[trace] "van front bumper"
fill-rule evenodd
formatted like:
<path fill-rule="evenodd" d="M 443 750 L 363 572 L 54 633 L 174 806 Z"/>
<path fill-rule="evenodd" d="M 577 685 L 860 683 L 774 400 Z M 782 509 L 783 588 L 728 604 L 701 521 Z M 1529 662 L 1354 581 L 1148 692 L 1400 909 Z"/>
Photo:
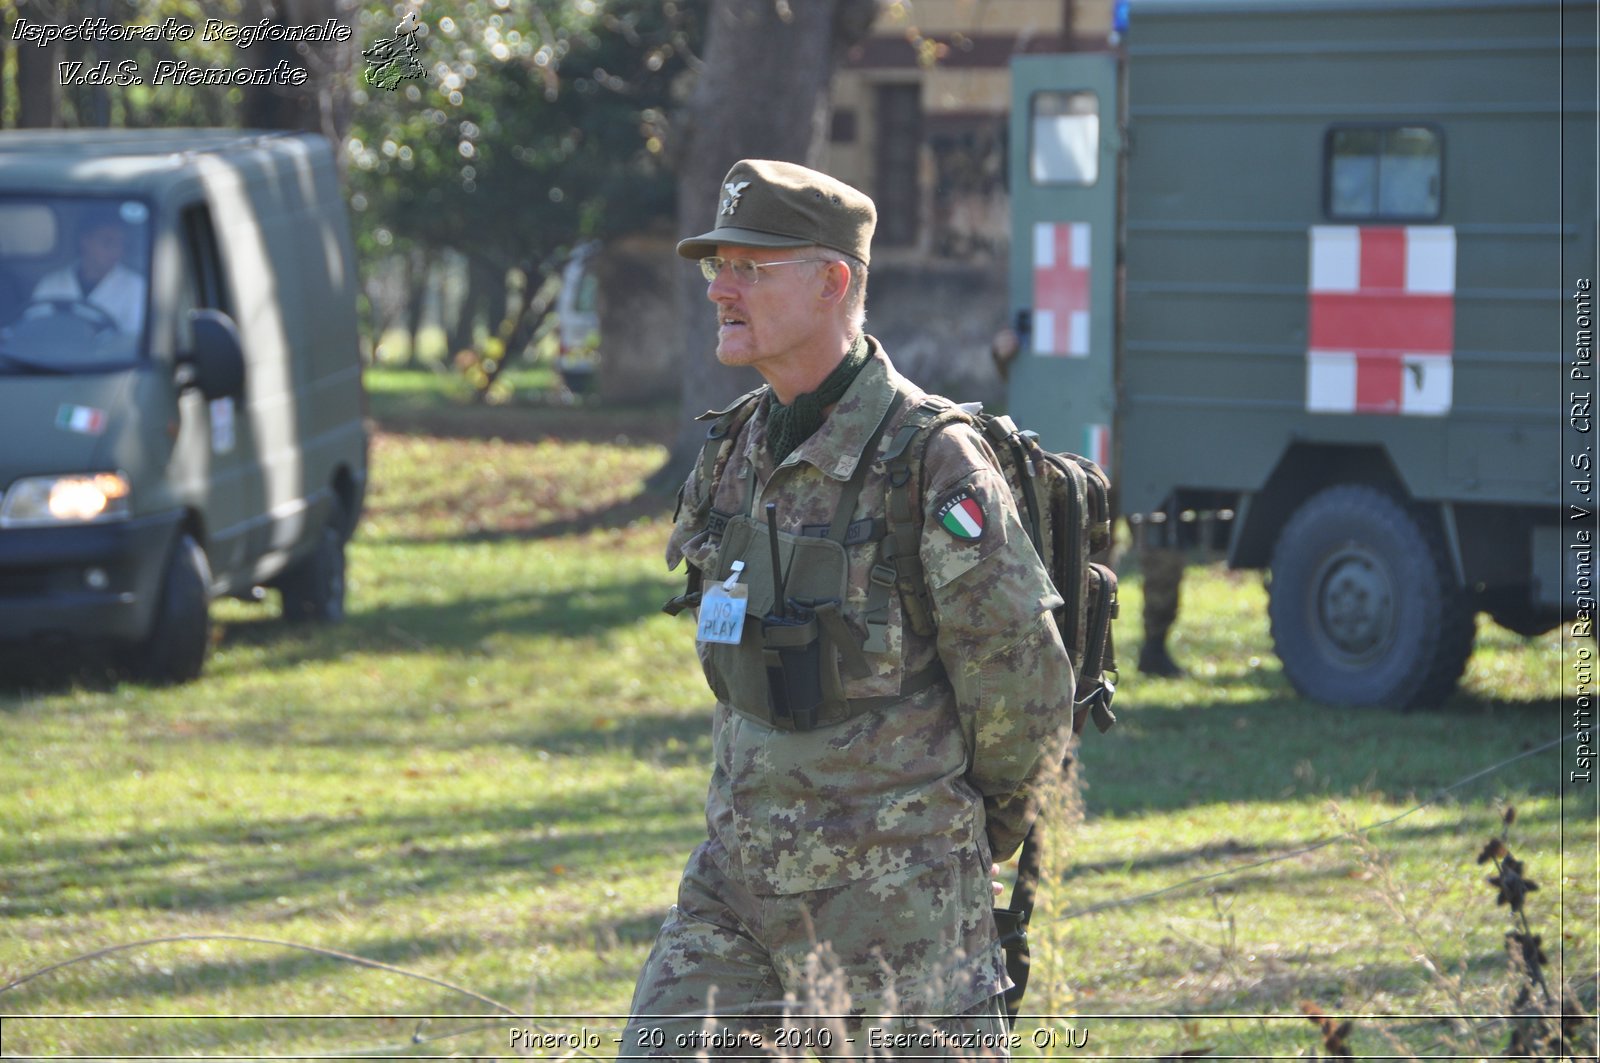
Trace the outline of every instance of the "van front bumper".
<path fill-rule="evenodd" d="M 114 523 L 54 527 L 0 529 L 0 642 L 56 636 L 134 640 L 144 637 L 150 626 L 166 562 L 181 525 L 183 511 L 175 511 Z"/>

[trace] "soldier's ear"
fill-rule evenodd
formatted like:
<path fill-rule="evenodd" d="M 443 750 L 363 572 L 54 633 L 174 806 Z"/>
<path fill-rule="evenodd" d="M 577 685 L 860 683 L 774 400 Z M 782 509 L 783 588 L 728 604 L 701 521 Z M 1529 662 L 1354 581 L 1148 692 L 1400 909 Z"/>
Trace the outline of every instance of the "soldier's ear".
<path fill-rule="evenodd" d="M 823 283 L 819 298 L 828 303 L 842 301 L 848 289 L 851 276 L 851 266 L 841 261 L 828 260 L 824 262 L 823 275 Z"/>

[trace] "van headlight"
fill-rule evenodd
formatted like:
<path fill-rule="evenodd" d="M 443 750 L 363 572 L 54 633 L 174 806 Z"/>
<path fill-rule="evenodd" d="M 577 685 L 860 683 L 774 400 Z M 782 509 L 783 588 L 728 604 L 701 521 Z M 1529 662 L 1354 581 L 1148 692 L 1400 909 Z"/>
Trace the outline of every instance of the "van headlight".
<path fill-rule="evenodd" d="M 129 480 L 120 472 L 78 475 L 30 477 L 16 481 L 6 492 L 0 506 L 0 527 L 38 526 L 126 520 L 131 514 Z"/>

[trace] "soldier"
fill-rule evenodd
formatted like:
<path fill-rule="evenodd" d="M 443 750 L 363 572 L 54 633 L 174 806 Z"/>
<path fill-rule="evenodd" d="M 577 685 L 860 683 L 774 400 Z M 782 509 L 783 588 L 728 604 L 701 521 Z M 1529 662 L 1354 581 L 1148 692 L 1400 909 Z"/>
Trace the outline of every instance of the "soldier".
<path fill-rule="evenodd" d="M 938 402 L 899 374 L 864 325 L 865 281 L 876 208 L 868 197 L 824 174 L 790 163 L 745 160 L 730 169 L 719 200 L 716 229 L 678 244 L 679 255 L 698 261 L 718 316 L 718 361 L 756 368 L 767 385 L 712 418 L 712 440 L 683 488 L 666 560 L 689 562 L 689 591 L 676 603 L 700 605 L 697 649 L 716 703 L 706 839 L 690 856 L 677 897 L 636 986 L 623 1054 L 691 1057 L 704 1048 L 759 1056 L 753 1049 L 827 1048 L 821 1020 L 780 1021 L 786 998 L 805 1012 L 848 1014 L 862 1038 L 922 1056 L 1006 1055 L 1003 992 L 1009 987 L 993 922 L 990 876 L 1024 839 L 1041 789 L 1060 766 L 1071 733 L 1073 670 L 1050 611 L 1061 602 L 1028 539 L 987 443 L 967 424 L 955 425 L 928 438 L 917 478 L 917 551 L 932 623 L 920 623 L 916 596 L 899 594 L 884 558 L 888 452 L 913 409 Z M 773 561 L 782 569 L 783 595 L 774 586 Z"/>
<path fill-rule="evenodd" d="M 1161 677 L 1176 677 L 1184 674 L 1182 667 L 1172 658 L 1167 646 L 1168 635 L 1177 618 L 1180 604 L 1181 586 L 1186 557 L 1183 550 L 1168 546 L 1150 543 L 1147 539 L 1138 545 L 1138 558 L 1143 580 L 1143 602 L 1142 619 L 1144 638 L 1137 661 L 1137 668 L 1144 674 Z"/>

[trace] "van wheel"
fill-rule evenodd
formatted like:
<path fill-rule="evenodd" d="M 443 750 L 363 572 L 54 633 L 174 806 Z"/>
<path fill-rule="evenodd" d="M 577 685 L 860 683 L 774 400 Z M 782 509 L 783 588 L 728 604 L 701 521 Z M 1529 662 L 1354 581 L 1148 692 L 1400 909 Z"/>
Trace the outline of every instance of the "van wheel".
<path fill-rule="evenodd" d="M 209 564 L 202 548 L 192 536 L 184 533 L 175 545 L 169 560 L 152 626 L 146 638 L 134 648 L 129 669 L 136 678 L 155 684 L 177 684 L 197 678 L 202 671 L 210 637 L 208 608 L 210 579 Z"/>
<path fill-rule="evenodd" d="M 1324 490 L 1304 503 L 1283 529 L 1272 557 L 1269 614 L 1276 651 L 1294 688 L 1311 699 L 1336 704 L 1406 708 L 1439 703 L 1455 688 L 1470 655 L 1474 636 L 1474 611 L 1451 575 L 1442 543 L 1396 499 L 1369 486 L 1343 485 Z"/>
<path fill-rule="evenodd" d="M 277 584 L 282 596 L 284 620 L 294 623 L 317 622 L 334 623 L 342 621 L 345 615 L 345 538 L 343 534 L 343 508 L 335 503 L 318 537 L 315 551 L 282 575 Z"/>

